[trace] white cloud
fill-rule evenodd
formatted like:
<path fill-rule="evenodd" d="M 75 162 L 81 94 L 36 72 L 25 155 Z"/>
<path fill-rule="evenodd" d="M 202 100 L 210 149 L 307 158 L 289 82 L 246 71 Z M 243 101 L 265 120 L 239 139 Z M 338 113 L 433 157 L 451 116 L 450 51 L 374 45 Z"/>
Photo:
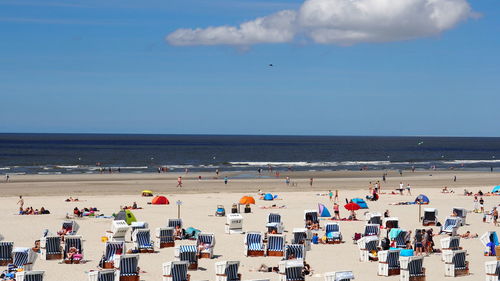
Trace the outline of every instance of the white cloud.
<path fill-rule="evenodd" d="M 247 46 L 264 43 L 279 43 L 292 42 L 297 36 L 302 35 L 316 43 L 329 44 L 348 45 L 365 42 L 385 42 L 405 40 L 424 37 L 433 36 L 452 28 L 462 21 L 475 16 L 467 0 L 306 0 L 297 11 L 286 10 L 267 16 L 243 23 L 237 27 L 233 26 L 221 26 L 191 29 L 179 29 L 168 35 L 166 39 L 170 44 L 179 46 L 194 45 L 224 45 Z"/>

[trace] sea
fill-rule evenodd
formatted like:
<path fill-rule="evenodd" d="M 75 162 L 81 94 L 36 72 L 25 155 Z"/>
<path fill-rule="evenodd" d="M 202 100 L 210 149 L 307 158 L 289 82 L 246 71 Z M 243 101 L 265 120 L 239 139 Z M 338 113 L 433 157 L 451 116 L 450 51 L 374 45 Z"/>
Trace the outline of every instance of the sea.
<path fill-rule="evenodd" d="M 500 168 L 500 138 L 430 137 L 295 136 L 225 135 L 176 135 L 80 134 L 0 134 L 0 174 L 73 174 L 100 173 L 102 169 L 130 173 L 147 173 L 156 172 L 162 167 L 174 172 L 195 171 L 212 172 L 216 170 L 223 171 L 239 171 L 256 173 L 259 168 L 265 171 L 295 170 L 310 171 L 359 170 L 363 169 L 374 170 L 443 169 L 488 170 Z"/>

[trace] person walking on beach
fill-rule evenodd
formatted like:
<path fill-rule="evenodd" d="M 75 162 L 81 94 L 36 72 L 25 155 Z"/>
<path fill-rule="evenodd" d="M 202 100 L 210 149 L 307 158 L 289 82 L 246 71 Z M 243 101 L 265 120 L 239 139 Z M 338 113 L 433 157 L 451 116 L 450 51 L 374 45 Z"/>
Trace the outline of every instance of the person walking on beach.
<path fill-rule="evenodd" d="M 10 176 L 7 174 L 5 177 L 5 182 L 9 182 Z"/>
<path fill-rule="evenodd" d="M 407 187 L 406 187 L 408 195 L 411 195 L 411 188 L 410 184 L 407 184 Z"/>
<path fill-rule="evenodd" d="M 180 187 L 178 188 L 182 187 L 182 178 L 180 175 L 177 180 L 178 184 L 177 183 L 177 187 Z"/>
<path fill-rule="evenodd" d="M 312 188 L 313 185 L 313 179 L 311 176 L 309 183 Z"/>
<path fill-rule="evenodd" d="M 331 202 L 333 198 L 333 193 L 330 189 L 329 192 L 329 198 Z"/>
<path fill-rule="evenodd" d="M 453 181 L 456 182 L 457 181 L 457 177 L 455 175 Z"/>
<path fill-rule="evenodd" d="M 498 222 L 498 211 L 497 207 L 494 207 L 493 210 L 492 214 L 493 218 L 493 222 L 495 227 L 497 226 Z"/>
<path fill-rule="evenodd" d="M 335 219 L 340 220 L 339 205 L 340 204 L 334 203 L 334 207 L 333 205 Z"/>
<path fill-rule="evenodd" d="M 335 192 L 334 202 L 338 202 L 339 198 L 339 192 L 337 189 Z"/>
<path fill-rule="evenodd" d="M 474 212 L 477 213 L 479 212 L 479 204 L 477 196 L 474 196 L 473 204 Z"/>
<path fill-rule="evenodd" d="M 23 209 L 24 204 L 24 200 L 21 195 L 20 197 L 19 195 L 19 199 L 17 203 L 19 206 L 20 204 L 20 208 Z"/>
<path fill-rule="evenodd" d="M 226 175 L 224 178 L 224 183 L 226 186 L 228 182 L 228 178 Z"/>
<path fill-rule="evenodd" d="M 290 177 L 287 176 L 285 179 L 285 182 L 288 187 L 290 184 Z"/>
<path fill-rule="evenodd" d="M 373 187 L 372 182 L 369 182 L 369 194 L 371 195 L 373 192 Z"/>
<path fill-rule="evenodd" d="M 403 195 L 404 187 L 403 183 L 401 182 L 400 181 L 399 187 L 399 191 L 401 195 Z"/>
<path fill-rule="evenodd" d="M 481 197 L 479 201 L 480 211 L 482 213 L 484 213 L 484 199 Z"/>
<path fill-rule="evenodd" d="M 215 171 L 217 178 L 219 175 L 219 169 L 215 169 L 217 170 Z"/>

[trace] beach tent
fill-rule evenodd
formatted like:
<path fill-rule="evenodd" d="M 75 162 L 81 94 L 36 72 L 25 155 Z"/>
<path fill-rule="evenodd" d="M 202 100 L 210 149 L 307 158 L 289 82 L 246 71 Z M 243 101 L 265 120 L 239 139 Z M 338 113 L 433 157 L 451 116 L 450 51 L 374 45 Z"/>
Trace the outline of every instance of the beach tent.
<path fill-rule="evenodd" d="M 357 204 L 359 205 L 361 209 L 368 209 L 368 205 L 367 204 L 363 199 L 359 198 L 355 198 L 351 200 L 352 202 Z"/>
<path fill-rule="evenodd" d="M 318 203 L 318 211 L 319 217 L 331 217 L 331 215 L 329 211 L 324 204 L 322 204 Z"/>
<path fill-rule="evenodd" d="M 153 198 L 152 203 L 152 204 L 157 205 L 167 205 L 169 204 L 169 200 L 164 196 L 157 196 Z"/>
<path fill-rule="evenodd" d="M 492 191 L 492 193 L 499 193 L 500 191 L 500 185 L 498 185 L 494 187 Z"/>
<path fill-rule="evenodd" d="M 127 209 L 128 210 L 122 210 L 116 215 L 114 220 L 124 220 L 129 225 L 131 225 L 132 222 L 136 222 L 137 220 L 134 215 L 131 211 Z"/>
<path fill-rule="evenodd" d="M 272 194 L 268 193 L 266 194 L 265 194 L 263 199 L 267 201 L 271 201 L 275 199 L 275 198 Z"/>
<path fill-rule="evenodd" d="M 243 205 L 250 204 L 255 204 L 255 199 L 253 197 L 249 196 L 245 196 L 240 199 L 239 204 Z"/>
<path fill-rule="evenodd" d="M 143 190 L 141 194 L 143 196 L 150 197 L 148 196 L 153 196 L 153 192 L 150 190 Z"/>
<path fill-rule="evenodd" d="M 429 204 L 430 202 L 429 198 L 425 195 L 424 194 L 420 194 L 420 195 L 416 197 L 415 202 L 416 203 L 420 202 L 420 204 Z"/>

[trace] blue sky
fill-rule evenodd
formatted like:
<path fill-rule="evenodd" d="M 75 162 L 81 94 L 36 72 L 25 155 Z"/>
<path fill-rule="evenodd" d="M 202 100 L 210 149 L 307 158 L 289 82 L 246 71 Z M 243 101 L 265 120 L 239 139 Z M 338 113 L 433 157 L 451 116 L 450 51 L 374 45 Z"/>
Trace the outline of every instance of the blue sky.
<path fill-rule="evenodd" d="M 497 0 L 468 1 L 475 15 L 441 32 L 408 40 L 394 40 L 389 42 L 319 43 L 299 32 L 287 42 L 237 45 L 226 44 L 202 45 L 197 41 L 189 46 L 175 46 L 164 39 L 180 28 L 202 28 L 210 26 L 234 26 L 284 10 L 298 11 L 304 1 L 209 0 L 125 1 L 56 1 L 0 0 L 0 97 L 2 102 L 0 132 L 57 132 L 201 134 L 266 134 L 500 136 L 498 128 L 500 119 L 500 7 Z"/>

